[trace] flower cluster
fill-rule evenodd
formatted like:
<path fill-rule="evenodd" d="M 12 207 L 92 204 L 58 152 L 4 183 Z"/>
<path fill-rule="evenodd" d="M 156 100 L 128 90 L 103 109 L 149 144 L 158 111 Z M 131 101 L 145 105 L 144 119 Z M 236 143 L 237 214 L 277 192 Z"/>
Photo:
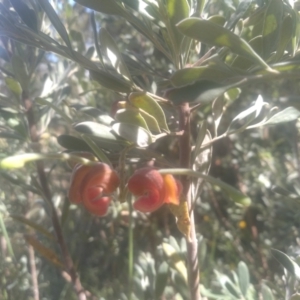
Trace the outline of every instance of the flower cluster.
<path fill-rule="evenodd" d="M 111 200 L 111 194 L 116 190 L 119 185 L 120 180 L 118 175 L 108 164 L 98 162 L 91 166 L 85 165 L 77 165 L 74 169 L 71 178 L 71 182 L 69 190 L 69 200 L 75 204 L 82 203 L 87 210 L 93 214 L 100 216 L 104 216 L 106 213 Z"/>
<path fill-rule="evenodd" d="M 69 192 L 69 200 L 73 203 L 77 204 L 82 203 L 85 208 L 94 215 L 100 216 L 104 216 L 107 212 L 111 199 L 112 193 L 118 188 L 120 181 L 118 174 L 107 164 L 98 162 L 91 166 L 87 165 L 76 165 L 73 170 Z M 135 209 L 145 213 L 155 211 L 164 204 L 171 204 L 178 205 L 181 189 L 181 185 L 171 174 L 162 175 L 154 168 L 147 167 L 139 169 L 128 179 L 128 188 L 131 193 L 138 197 L 133 205 Z"/>

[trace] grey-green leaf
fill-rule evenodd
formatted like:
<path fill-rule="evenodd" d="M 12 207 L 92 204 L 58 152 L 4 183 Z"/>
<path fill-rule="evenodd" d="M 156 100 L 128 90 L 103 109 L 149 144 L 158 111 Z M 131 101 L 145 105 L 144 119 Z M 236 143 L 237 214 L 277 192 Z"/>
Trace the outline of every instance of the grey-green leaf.
<path fill-rule="evenodd" d="M 222 47 L 228 47 L 232 52 L 248 58 L 253 61 L 259 64 L 265 68 L 271 70 L 264 60 L 258 55 L 246 41 L 230 31 L 212 22 L 198 18 L 189 18 L 180 22 L 177 26 L 179 30 L 186 35 L 202 42 L 213 46 Z"/>
<path fill-rule="evenodd" d="M 282 123 L 289 122 L 297 120 L 300 116 L 300 111 L 293 107 L 288 107 L 283 110 L 279 112 L 274 115 L 263 124 L 265 124 L 272 125 Z"/>
<path fill-rule="evenodd" d="M 148 131 L 141 127 L 132 124 L 122 123 L 115 123 L 112 127 L 113 131 L 121 137 L 131 142 L 136 144 L 140 147 L 146 147 L 150 144 L 152 143 L 152 139 L 151 135 Z"/>
<path fill-rule="evenodd" d="M 267 285 L 263 284 L 262 285 L 262 291 L 261 289 L 262 295 L 262 300 L 274 300 L 273 294 L 271 290 Z"/>
<path fill-rule="evenodd" d="M 166 261 L 162 262 L 158 269 L 157 276 L 156 274 L 155 289 L 155 299 L 160 299 L 161 295 L 162 295 L 167 283 L 168 276 L 169 272 L 169 267 L 167 263 Z"/>
<path fill-rule="evenodd" d="M 60 19 L 51 5 L 48 0 L 38 0 L 39 3 L 47 15 L 51 22 L 69 49 L 72 51 L 72 48 L 67 31 Z"/>
<path fill-rule="evenodd" d="M 249 271 L 247 265 L 242 261 L 240 262 L 239 262 L 237 271 L 238 273 L 239 283 L 240 289 L 243 295 L 246 296 L 248 288 L 249 288 L 250 280 Z"/>
<path fill-rule="evenodd" d="M 272 51 L 272 50 L 276 49 L 276 46 L 279 39 L 279 35 L 281 27 L 282 22 L 283 6 L 283 1 L 281 0 L 273 0 L 269 1 L 267 9 L 265 13 L 263 29 L 263 57 L 267 59 Z"/>
<path fill-rule="evenodd" d="M 99 33 L 100 47 L 103 52 L 100 52 L 104 55 L 109 59 L 112 65 L 118 73 L 119 73 L 129 80 L 132 80 L 129 72 L 122 58 L 122 56 L 115 42 L 105 28 L 101 28 Z"/>
<path fill-rule="evenodd" d="M 292 260 L 289 256 L 282 252 L 276 249 L 271 249 L 272 254 L 279 263 L 293 275 L 299 280 L 300 278 L 300 268 L 298 264 Z"/>

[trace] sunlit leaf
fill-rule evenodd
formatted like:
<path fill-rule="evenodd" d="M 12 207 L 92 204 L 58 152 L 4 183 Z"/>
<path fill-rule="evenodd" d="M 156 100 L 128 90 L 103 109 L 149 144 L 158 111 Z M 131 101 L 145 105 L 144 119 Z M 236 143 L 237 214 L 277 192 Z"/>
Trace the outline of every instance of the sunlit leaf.
<path fill-rule="evenodd" d="M 166 121 L 166 118 L 164 113 L 162 109 L 158 103 L 151 97 L 145 93 L 141 92 L 135 92 L 130 94 L 129 99 L 130 103 L 134 106 L 143 110 L 155 118 L 160 128 L 169 131 Z"/>
<path fill-rule="evenodd" d="M 19 82 L 14 79 L 10 77 L 6 77 L 5 80 L 5 82 L 7 86 L 12 92 L 18 96 L 20 96 L 22 93 L 22 88 Z"/>
<path fill-rule="evenodd" d="M 271 69 L 269 67 L 263 60 L 251 47 L 247 42 L 227 29 L 224 28 L 212 22 L 205 20 L 197 18 L 190 18 L 182 21 L 177 25 L 178 29 L 183 33 L 188 36 L 195 39 L 207 44 L 220 47 L 228 47 L 232 52 L 240 55 L 250 59 L 267 69 Z"/>
<path fill-rule="evenodd" d="M 107 57 L 111 63 L 112 65 L 117 71 L 119 73 L 129 80 L 131 80 L 131 76 L 127 68 L 127 67 L 122 58 L 122 56 L 115 42 L 105 28 L 101 28 L 100 30 L 99 37 L 101 53 Z"/>
<path fill-rule="evenodd" d="M 249 287 L 250 283 L 250 278 L 249 271 L 247 266 L 243 261 L 239 262 L 237 271 L 238 273 L 238 278 L 240 289 L 243 295 L 246 297 L 247 291 Z"/>
<path fill-rule="evenodd" d="M 300 278 L 300 268 L 298 264 L 289 257 L 289 256 L 282 252 L 276 249 L 271 249 L 271 253 L 280 264 L 299 280 Z"/>
<path fill-rule="evenodd" d="M 172 33 L 177 43 L 177 48 L 179 47 L 181 39 L 182 39 L 182 34 L 178 33 L 177 29 L 175 25 L 182 20 L 188 17 L 189 15 L 190 7 L 189 9 L 189 4 L 187 0 L 167 0 L 166 3 L 167 13 L 173 33 Z"/>
<path fill-rule="evenodd" d="M 167 243 L 162 243 L 163 250 L 168 259 L 169 259 L 170 263 L 171 266 L 176 269 L 186 282 L 187 282 L 187 270 L 185 264 L 185 263 L 179 253 L 177 253 L 173 247 Z"/>
<path fill-rule="evenodd" d="M 65 27 L 55 11 L 52 6 L 49 2 L 48 0 L 39 0 L 38 2 L 41 6 L 47 15 L 50 20 L 52 24 L 59 34 L 69 49 L 72 50 L 72 46 L 67 32 Z"/>
<path fill-rule="evenodd" d="M 136 144 L 140 147 L 146 147 L 153 142 L 151 134 L 148 131 L 141 127 L 136 126 L 136 125 L 124 123 L 115 123 L 112 127 L 113 131 L 121 137 L 131 142 Z"/>
<path fill-rule="evenodd" d="M 115 117 L 116 121 L 123 123 L 127 123 L 132 124 L 137 126 L 142 127 L 147 130 L 149 130 L 149 129 L 145 120 L 139 112 L 138 110 L 132 109 L 121 109 L 117 111 Z"/>
<path fill-rule="evenodd" d="M 279 112 L 274 115 L 264 123 L 265 126 L 265 124 L 269 125 L 273 125 L 281 123 L 289 122 L 297 120 L 300 116 L 300 111 L 293 107 L 288 107 Z"/>

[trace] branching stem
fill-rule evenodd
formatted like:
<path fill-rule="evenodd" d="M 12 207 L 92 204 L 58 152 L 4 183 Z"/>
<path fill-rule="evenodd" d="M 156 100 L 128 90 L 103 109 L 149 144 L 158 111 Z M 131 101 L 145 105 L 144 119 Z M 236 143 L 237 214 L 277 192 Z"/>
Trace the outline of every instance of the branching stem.
<path fill-rule="evenodd" d="M 196 237 L 194 218 L 194 214 L 191 209 L 192 205 L 190 189 L 191 181 L 187 176 L 183 176 L 181 180 L 183 187 L 183 191 L 184 197 L 188 203 L 190 214 L 190 239 L 186 239 L 187 245 L 188 276 L 189 281 L 190 297 L 191 300 L 201 300 L 200 291 L 200 273 L 198 263 L 198 245 Z M 180 168 L 191 168 L 191 156 L 190 133 L 190 108 L 188 103 L 184 103 L 179 106 L 179 130 L 183 131 L 183 134 L 179 138 L 180 160 Z"/>

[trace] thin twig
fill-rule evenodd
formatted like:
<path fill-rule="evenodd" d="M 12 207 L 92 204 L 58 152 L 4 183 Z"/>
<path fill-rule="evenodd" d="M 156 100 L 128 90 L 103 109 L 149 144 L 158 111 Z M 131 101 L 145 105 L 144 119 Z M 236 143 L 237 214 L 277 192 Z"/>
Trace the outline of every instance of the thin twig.
<path fill-rule="evenodd" d="M 74 289 L 76 293 L 79 300 L 86 300 L 86 295 L 84 290 L 82 286 L 71 257 L 66 245 L 63 235 L 59 220 L 56 210 L 52 201 L 52 197 L 44 167 L 43 161 L 37 161 L 36 165 L 38 176 L 44 196 L 50 208 L 50 213 L 51 219 L 59 246 L 63 257 L 66 269 L 69 273 L 71 277 Z M 32 142 L 32 146 L 36 152 L 40 152 L 39 135 L 38 137 L 36 122 L 35 120 L 32 102 L 27 91 L 23 91 L 22 96 L 23 105 L 24 105 L 29 128 L 30 138 Z"/>

